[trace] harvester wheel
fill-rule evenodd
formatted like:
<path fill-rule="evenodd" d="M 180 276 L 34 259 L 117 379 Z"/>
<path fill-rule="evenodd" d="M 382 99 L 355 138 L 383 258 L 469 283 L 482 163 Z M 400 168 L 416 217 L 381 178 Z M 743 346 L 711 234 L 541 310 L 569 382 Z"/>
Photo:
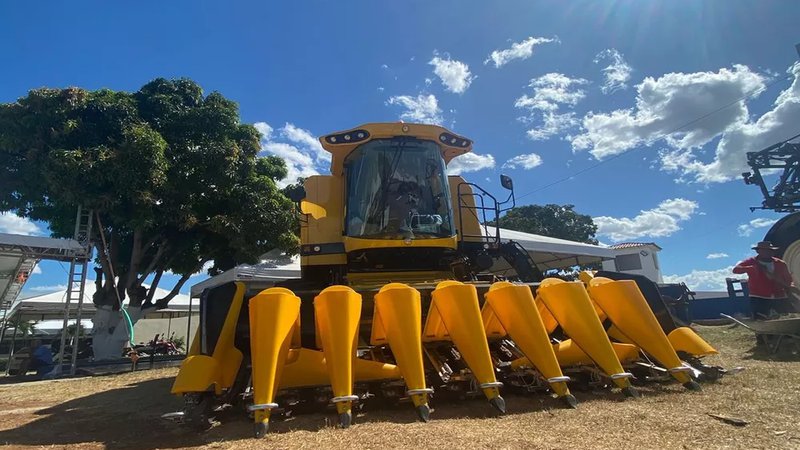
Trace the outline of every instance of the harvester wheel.
<path fill-rule="evenodd" d="M 623 393 L 626 398 L 639 398 L 641 395 L 638 390 L 634 387 L 633 386 L 629 386 L 622 389 Z"/>
<path fill-rule="evenodd" d="M 575 409 L 577 408 L 578 402 L 576 398 L 571 394 L 568 394 L 561 397 L 563 402 L 570 408 Z"/>
<path fill-rule="evenodd" d="M 697 392 L 702 391 L 702 387 L 696 381 L 692 380 L 691 380 L 687 382 L 682 385 L 689 391 Z"/>
<path fill-rule="evenodd" d="M 255 423 L 254 426 L 254 432 L 255 438 L 261 438 L 265 437 L 268 433 L 269 429 L 269 423 L 267 422 L 261 422 L 259 423 Z"/>
<path fill-rule="evenodd" d="M 206 393 L 200 393 L 198 394 L 187 394 L 185 397 L 183 423 L 193 429 L 200 431 L 205 431 L 211 428 L 214 424 L 212 413 L 212 398 L 210 394 Z"/>
<path fill-rule="evenodd" d="M 504 400 L 500 395 L 489 400 L 490 404 L 501 414 L 505 414 L 506 412 L 506 404 Z"/>
<path fill-rule="evenodd" d="M 339 424 L 341 428 L 348 428 L 352 423 L 352 413 L 351 411 L 347 411 L 339 414 Z"/>
<path fill-rule="evenodd" d="M 430 407 L 426 404 L 421 404 L 423 405 L 419 405 L 416 409 L 418 415 L 421 421 L 427 423 L 430 419 Z"/>

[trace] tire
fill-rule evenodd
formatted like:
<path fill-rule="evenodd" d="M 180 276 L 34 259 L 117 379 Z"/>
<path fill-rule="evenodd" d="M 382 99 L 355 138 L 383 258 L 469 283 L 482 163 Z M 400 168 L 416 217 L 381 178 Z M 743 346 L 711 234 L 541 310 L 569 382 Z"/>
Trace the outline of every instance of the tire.
<path fill-rule="evenodd" d="M 183 423 L 190 428 L 200 432 L 206 431 L 214 426 L 213 408 L 213 399 L 211 393 L 197 393 L 195 394 L 187 394 L 184 398 L 184 410 Z"/>

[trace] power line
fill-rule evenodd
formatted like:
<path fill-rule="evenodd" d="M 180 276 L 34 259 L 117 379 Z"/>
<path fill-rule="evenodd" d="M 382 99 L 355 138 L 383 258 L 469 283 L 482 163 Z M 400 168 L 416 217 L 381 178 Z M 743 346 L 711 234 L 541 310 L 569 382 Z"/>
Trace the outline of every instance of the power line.
<path fill-rule="evenodd" d="M 771 81 L 764 86 L 754 90 L 718 108 L 657 136 L 647 140 L 647 144 L 651 143 L 677 132 L 707 118 L 712 115 L 717 113 L 753 96 L 765 92 L 780 81 L 790 81 L 791 75 L 783 78 L 777 78 Z M 578 171 L 570 175 L 561 178 L 521 195 L 517 196 L 517 200 L 533 194 L 570 180 L 602 165 L 615 160 L 625 155 L 642 149 L 642 145 L 626 150 Z"/>

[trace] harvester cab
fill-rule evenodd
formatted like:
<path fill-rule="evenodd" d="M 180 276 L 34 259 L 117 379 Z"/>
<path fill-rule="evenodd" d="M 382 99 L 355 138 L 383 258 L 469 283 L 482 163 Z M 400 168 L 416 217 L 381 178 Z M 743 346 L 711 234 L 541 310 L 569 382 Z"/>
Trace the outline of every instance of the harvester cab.
<path fill-rule="evenodd" d="M 543 278 L 527 251 L 515 242 L 500 240 L 498 219 L 503 208 L 515 205 L 512 179 L 503 176 L 500 184 L 511 192 L 503 202 L 459 176 L 447 176 L 447 163 L 472 150 L 472 141 L 436 125 L 377 123 L 323 136 L 319 142 L 331 155 L 331 174 L 308 177 L 293 199 L 300 207 L 301 277 L 273 285 L 258 281 L 232 282 L 206 290 L 201 298 L 199 328 L 171 392 L 185 397 L 184 422 L 203 428 L 209 426 L 219 406 L 241 402 L 254 419 L 256 436 L 264 436 L 273 415 L 304 408 L 335 409 L 342 427 L 350 426 L 353 408 L 383 403 L 411 403 L 422 421 L 428 421 L 433 390 L 438 399 L 483 396 L 500 414 L 506 410 L 500 387 L 520 393 L 551 392 L 571 408 L 578 404 L 568 387 L 569 374 L 588 374 L 594 386 L 613 386 L 632 398 L 637 396 L 628 367 L 646 353 L 662 365 L 663 371 L 689 388 L 697 388 L 639 290 L 626 282 L 600 278 L 583 283 Z M 502 280 L 489 270 L 501 258 L 512 267 L 512 276 Z M 609 320 L 620 330 L 611 342 Z"/>
<path fill-rule="evenodd" d="M 446 166 L 453 158 L 472 151 L 472 141 L 438 126 L 400 123 L 367 124 L 357 128 L 324 136 L 320 140 L 323 148 L 331 153 L 331 175 L 310 176 L 304 183 L 305 197 L 299 202 L 304 219 L 301 224 L 301 263 L 304 281 L 315 281 L 321 285 L 344 283 L 351 286 L 381 286 L 388 280 L 414 283 L 458 279 L 464 281 L 473 280 L 492 265 L 492 259 L 501 257 L 498 232 L 488 233 L 485 224 L 497 221 L 502 203 L 486 192 L 458 176 L 447 176 Z M 513 189 L 512 179 L 503 176 L 503 185 Z"/>

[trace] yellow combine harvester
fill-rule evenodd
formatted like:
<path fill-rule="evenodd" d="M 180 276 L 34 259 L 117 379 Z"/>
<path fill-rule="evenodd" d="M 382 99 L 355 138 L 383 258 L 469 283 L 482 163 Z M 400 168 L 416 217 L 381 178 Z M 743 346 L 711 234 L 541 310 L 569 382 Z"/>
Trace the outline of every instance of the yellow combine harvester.
<path fill-rule="evenodd" d="M 572 377 L 582 383 L 618 387 L 626 396 L 639 396 L 631 383 L 635 372 L 638 379 L 671 377 L 690 389 L 700 389 L 693 378 L 711 373 L 696 358 L 716 351 L 689 329 L 665 325 L 634 282 L 585 275 L 581 283 L 544 278 L 524 249 L 512 241 L 500 241 L 499 230 L 485 225 L 497 221 L 503 205 L 514 202 L 512 180 L 502 176 L 502 185 L 511 191 L 507 200 L 500 203 L 484 190 L 458 176 L 446 176 L 446 165 L 454 158 L 472 150 L 472 141 L 438 126 L 382 122 L 324 136 L 319 141 L 332 155 L 331 175 L 306 178 L 303 195 L 297 198 L 301 212 L 301 278 L 268 288 L 257 283 L 233 282 L 206 290 L 201 299 L 200 326 L 171 391 L 185 397 L 184 422 L 202 428 L 209 426 L 219 406 L 243 403 L 254 418 L 256 437 L 265 435 L 271 415 L 310 408 L 335 407 L 342 428 L 351 424 L 354 405 L 410 402 L 423 422 L 429 420 L 431 399 L 483 395 L 500 414 L 506 411 L 500 388 L 521 392 L 551 392 L 573 408 L 577 403 L 566 384 Z M 500 279 L 488 271 L 501 258 L 516 271 L 514 276 Z"/>

